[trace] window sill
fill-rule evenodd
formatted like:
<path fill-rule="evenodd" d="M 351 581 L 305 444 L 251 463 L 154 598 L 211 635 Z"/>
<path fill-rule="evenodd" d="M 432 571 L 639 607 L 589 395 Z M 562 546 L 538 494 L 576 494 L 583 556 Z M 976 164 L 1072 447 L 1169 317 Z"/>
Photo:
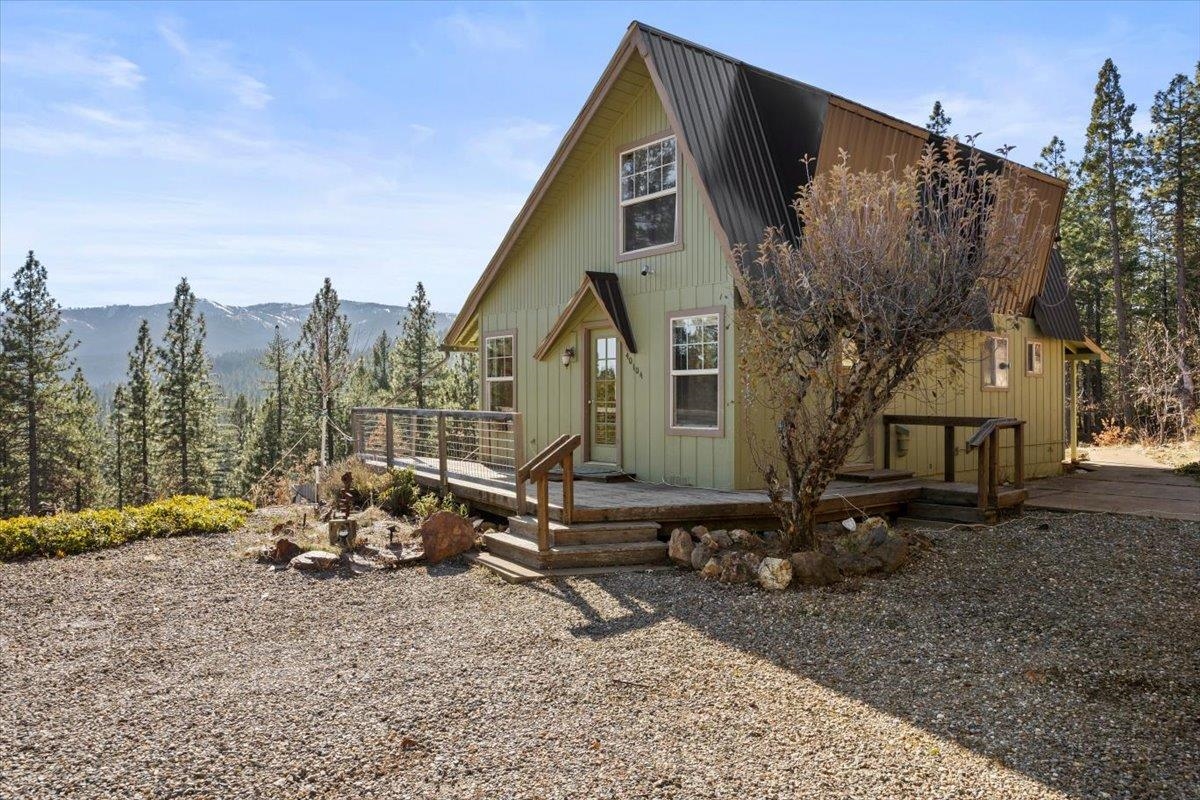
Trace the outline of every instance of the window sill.
<path fill-rule="evenodd" d="M 669 244 L 652 247 L 626 253 L 621 253 L 616 256 L 616 263 L 621 263 L 679 251 L 683 249 L 683 242 L 675 242 Z"/>
<path fill-rule="evenodd" d="M 677 427 L 669 426 L 667 431 L 668 435 L 677 436 L 684 436 L 714 438 L 722 438 L 724 434 L 723 426 L 712 428 L 699 428 Z"/>

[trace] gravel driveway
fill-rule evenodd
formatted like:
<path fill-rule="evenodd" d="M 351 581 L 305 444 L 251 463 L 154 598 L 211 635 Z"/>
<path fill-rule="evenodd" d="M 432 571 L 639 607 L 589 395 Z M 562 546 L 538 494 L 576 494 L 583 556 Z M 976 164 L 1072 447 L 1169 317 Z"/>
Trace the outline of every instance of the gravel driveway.
<path fill-rule="evenodd" d="M 78 797 L 831 798 L 1200 797 L 1200 523 L 1045 513 L 994 529 L 941 531 L 933 549 L 899 575 L 833 591 L 773 595 L 702 583 L 694 573 L 660 572 L 509 586 L 478 569 L 455 566 L 323 579 L 270 571 L 238 557 L 238 536 L 146 541 L 101 554 L 0 566 L 0 797 Z"/>

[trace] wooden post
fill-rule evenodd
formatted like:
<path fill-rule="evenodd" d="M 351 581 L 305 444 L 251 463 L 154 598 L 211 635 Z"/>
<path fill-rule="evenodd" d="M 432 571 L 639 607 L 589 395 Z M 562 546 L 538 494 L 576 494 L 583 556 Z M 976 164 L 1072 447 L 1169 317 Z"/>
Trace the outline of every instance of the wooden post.
<path fill-rule="evenodd" d="M 516 513 L 519 517 L 527 512 L 526 486 L 525 480 L 520 475 L 520 470 L 525 464 L 523 414 L 517 411 L 514 415 L 512 426 L 514 471 L 518 472 L 515 485 L 516 503 Z"/>
<path fill-rule="evenodd" d="M 984 438 L 980 443 L 978 449 L 977 484 L 977 507 L 981 509 L 986 508 L 987 504 L 987 495 L 990 482 L 987 475 L 989 460 L 988 453 L 990 438 Z"/>
<path fill-rule="evenodd" d="M 1024 462 L 1024 430 L 1025 422 L 1021 421 L 1013 428 L 1014 444 L 1015 451 L 1014 456 L 1014 487 L 1017 489 L 1023 489 L 1025 475 Z"/>
<path fill-rule="evenodd" d="M 439 410 L 437 416 L 437 439 L 439 470 L 439 477 L 442 493 L 448 492 L 447 448 L 446 435 L 446 423 L 444 411 Z"/>
<path fill-rule="evenodd" d="M 351 435 L 354 449 L 353 455 L 362 458 L 362 422 L 360 413 L 356 411 L 352 411 L 351 422 Z"/>
<path fill-rule="evenodd" d="M 568 452 L 563 459 L 562 464 L 563 478 L 562 485 L 563 507 L 562 519 L 563 523 L 568 525 L 572 522 L 574 498 L 573 481 L 573 453 Z"/>
<path fill-rule="evenodd" d="M 956 477 L 955 463 L 954 426 L 946 425 L 944 428 L 944 482 L 954 482 Z"/>
<path fill-rule="evenodd" d="M 1078 416 L 1077 412 L 1078 400 L 1078 360 L 1071 359 L 1071 402 L 1070 427 L 1070 460 L 1073 464 L 1078 462 L 1077 446 L 1078 442 Z"/>
<path fill-rule="evenodd" d="M 890 423 L 885 419 L 883 422 L 883 434 L 884 438 L 883 445 L 883 468 L 886 470 L 891 468 L 891 446 Z"/>
<path fill-rule="evenodd" d="M 537 480 L 538 525 L 537 534 L 539 552 L 546 552 L 549 548 L 549 508 L 548 485 L 548 474 L 543 474 Z"/>
<path fill-rule="evenodd" d="M 392 468 L 394 464 L 393 417 L 391 410 L 385 412 L 385 463 L 388 468 Z"/>
<path fill-rule="evenodd" d="M 999 428 L 993 430 L 990 436 L 989 451 L 989 504 L 994 507 L 998 505 L 999 461 Z"/>

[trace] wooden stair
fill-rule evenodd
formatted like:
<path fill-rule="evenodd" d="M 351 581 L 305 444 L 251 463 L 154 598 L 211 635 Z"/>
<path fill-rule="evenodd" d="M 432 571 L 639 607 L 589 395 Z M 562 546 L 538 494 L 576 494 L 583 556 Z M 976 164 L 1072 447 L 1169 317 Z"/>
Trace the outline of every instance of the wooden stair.
<path fill-rule="evenodd" d="M 840 471 L 836 473 L 835 477 L 840 480 L 864 483 L 875 483 L 904 480 L 910 478 L 915 474 L 911 471 L 907 471 L 892 469 L 851 469 L 853 470 Z"/>
<path fill-rule="evenodd" d="M 488 532 L 482 537 L 490 555 L 533 570 L 545 570 L 650 565 L 664 563 L 667 556 L 667 545 L 657 539 L 660 526 L 653 522 L 611 522 L 566 524 L 550 522 L 551 546 L 544 552 L 539 551 L 537 545 L 537 518 L 532 516 L 509 517 L 509 530 L 505 532 Z"/>
<path fill-rule="evenodd" d="M 904 516 L 924 520 L 969 523 L 993 523 L 1003 515 L 1019 512 L 1028 494 L 1026 490 L 1007 487 L 1000 487 L 995 508 L 978 508 L 978 487 L 965 483 L 940 483 L 922 487 L 920 498 L 908 503 Z"/>

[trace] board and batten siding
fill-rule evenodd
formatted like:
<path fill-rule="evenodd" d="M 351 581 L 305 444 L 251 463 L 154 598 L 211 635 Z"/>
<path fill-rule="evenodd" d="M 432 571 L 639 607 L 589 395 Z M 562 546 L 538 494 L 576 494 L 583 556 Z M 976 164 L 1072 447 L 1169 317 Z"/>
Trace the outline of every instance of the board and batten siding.
<path fill-rule="evenodd" d="M 926 388 L 900 394 L 891 401 L 883 413 L 898 415 L 938 415 L 984 417 L 1015 417 L 1026 421 L 1024 452 L 1027 478 L 1060 475 L 1064 453 L 1064 342 L 1042 335 L 1030 318 L 995 315 L 995 335 L 976 332 L 961 334 L 961 346 L 965 355 L 964 374 L 948 391 L 939 389 L 939 398 L 932 398 Z M 894 425 L 891 467 L 912 472 L 918 477 L 943 477 L 943 428 L 930 426 L 908 426 L 908 445 L 905 455 L 898 455 Z M 773 419 L 744 407 L 737 452 L 737 488 L 758 488 L 762 486 L 761 468 L 755 463 L 753 446 L 765 453 L 773 453 Z M 1005 390 L 983 389 L 981 376 L 983 347 L 988 335 L 1006 336 L 1009 341 L 1009 388 Z M 956 480 L 974 482 L 978 463 L 978 451 L 966 452 L 966 441 L 975 429 L 961 427 L 955 430 Z M 1031 340 L 1043 342 L 1043 373 L 1040 378 L 1025 375 L 1025 344 Z M 1012 479 L 1014 457 L 1011 431 L 1000 433 L 1001 481 Z M 883 467 L 883 425 L 877 419 L 870 436 L 875 467 Z"/>
<path fill-rule="evenodd" d="M 541 362 L 532 355 L 590 269 L 617 273 L 639 352 L 623 352 L 619 373 L 621 466 L 642 480 L 727 488 L 733 485 L 735 422 L 730 406 L 734 395 L 734 355 L 732 337 L 733 285 L 719 240 L 710 221 L 694 175 L 680 158 L 678 200 L 682 217 L 682 250 L 617 262 L 617 154 L 629 144 L 671 129 L 656 91 L 647 76 L 633 100 L 623 100 L 620 116 L 566 185 L 558 187 L 551 205 L 540 209 L 535 230 L 526 231 L 479 305 L 479 334 L 515 330 L 517 409 L 524 413 L 526 454 L 532 455 L 562 433 L 584 433 L 584 325 L 604 319 L 595 304 L 580 310 L 578 323 L 564 333 Z M 668 316 L 675 311 L 724 306 L 724 436 L 672 436 L 667 433 L 668 397 Z M 576 361 L 566 368 L 559 358 L 567 347 L 575 347 Z"/>

